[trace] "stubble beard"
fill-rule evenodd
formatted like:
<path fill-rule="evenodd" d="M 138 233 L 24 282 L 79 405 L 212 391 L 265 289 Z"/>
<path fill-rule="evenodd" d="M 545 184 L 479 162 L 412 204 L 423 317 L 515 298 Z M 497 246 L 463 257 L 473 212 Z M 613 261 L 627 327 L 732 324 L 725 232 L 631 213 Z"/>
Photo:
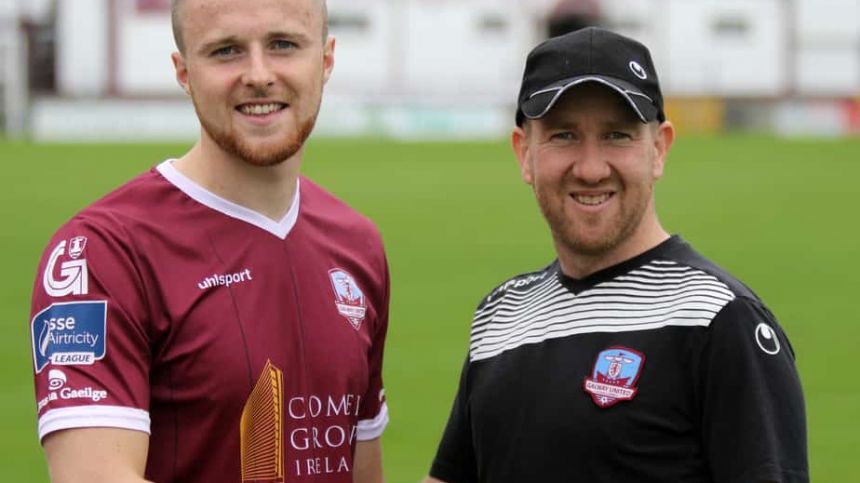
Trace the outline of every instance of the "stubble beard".
<path fill-rule="evenodd" d="M 277 165 L 292 157 L 299 152 L 314 128 L 319 109 L 314 110 L 314 114 L 298 121 L 298 125 L 293 132 L 287 135 L 286 139 L 282 139 L 261 145 L 255 145 L 246 138 L 237 134 L 234 128 L 230 127 L 222 128 L 210 122 L 202 115 L 195 99 L 193 103 L 202 127 L 211 139 L 224 151 L 230 155 L 236 157 L 253 166 L 262 167 L 268 167 Z"/>
<path fill-rule="evenodd" d="M 610 220 L 600 220 L 596 223 L 591 223 L 587 220 L 573 218 L 567 215 L 564 209 L 564 202 L 553 207 L 554 201 L 558 195 L 548 193 L 544 190 L 536 189 L 535 193 L 541 211 L 549 226 L 556 244 L 560 244 L 572 253 L 590 258 L 597 258 L 608 255 L 623 243 L 632 237 L 642 222 L 648 207 L 650 192 L 631 206 L 622 203 L 617 214 Z M 586 232 L 600 230 L 598 237 Z"/>

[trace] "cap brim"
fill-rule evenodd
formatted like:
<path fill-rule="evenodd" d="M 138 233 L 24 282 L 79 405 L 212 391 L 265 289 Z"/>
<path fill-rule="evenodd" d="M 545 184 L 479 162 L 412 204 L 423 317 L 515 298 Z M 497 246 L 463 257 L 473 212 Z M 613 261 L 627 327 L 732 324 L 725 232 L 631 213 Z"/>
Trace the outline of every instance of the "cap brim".
<path fill-rule="evenodd" d="M 521 106 L 522 115 L 528 119 L 539 119 L 547 114 L 566 91 L 573 87 L 584 83 L 595 82 L 605 85 L 615 91 L 624 98 L 644 124 L 658 119 L 659 111 L 650 97 L 628 82 L 617 78 L 595 75 L 587 75 L 566 79 L 553 84 L 532 94 Z"/>

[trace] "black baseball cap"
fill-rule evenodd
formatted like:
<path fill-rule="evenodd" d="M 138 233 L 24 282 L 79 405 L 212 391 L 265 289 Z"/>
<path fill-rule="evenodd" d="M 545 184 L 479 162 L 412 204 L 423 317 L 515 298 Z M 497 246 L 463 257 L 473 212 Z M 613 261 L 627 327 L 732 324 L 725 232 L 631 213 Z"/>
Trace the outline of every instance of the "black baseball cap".
<path fill-rule="evenodd" d="M 625 99 L 643 123 L 655 120 L 664 121 L 663 100 L 658 78 L 649 50 L 640 42 L 601 28 L 589 27 L 549 39 L 535 47 L 528 55 L 517 106 L 516 123 L 520 127 L 526 119 L 539 119 L 549 111 L 568 88 L 587 82 L 601 83 L 614 90 Z"/>

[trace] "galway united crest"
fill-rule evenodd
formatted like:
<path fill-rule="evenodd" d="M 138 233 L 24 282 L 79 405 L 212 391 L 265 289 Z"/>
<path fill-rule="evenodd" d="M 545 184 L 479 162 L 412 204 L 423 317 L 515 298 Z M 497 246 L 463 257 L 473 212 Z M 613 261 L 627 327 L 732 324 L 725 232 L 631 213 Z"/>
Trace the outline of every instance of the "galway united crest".
<path fill-rule="evenodd" d="M 347 319 L 356 330 L 358 330 L 366 314 L 366 301 L 365 296 L 356 283 L 354 277 L 344 270 L 337 268 L 329 271 L 329 275 L 336 298 L 335 302 L 338 312 Z"/>
<path fill-rule="evenodd" d="M 68 252 L 69 256 L 73 259 L 78 259 L 84 251 L 87 242 L 87 238 L 83 236 L 78 236 L 70 239 L 70 244 Z"/>
<path fill-rule="evenodd" d="M 637 393 L 636 383 L 641 373 L 645 359 L 642 353 L 626 347 L 614 346 L 599 353 L 595 362 L 591 377 L 584 379 L 584 390 L 590 394 L 594 402 L 601 408 L 606 408 L 623 401 L 631 400 Z"/>

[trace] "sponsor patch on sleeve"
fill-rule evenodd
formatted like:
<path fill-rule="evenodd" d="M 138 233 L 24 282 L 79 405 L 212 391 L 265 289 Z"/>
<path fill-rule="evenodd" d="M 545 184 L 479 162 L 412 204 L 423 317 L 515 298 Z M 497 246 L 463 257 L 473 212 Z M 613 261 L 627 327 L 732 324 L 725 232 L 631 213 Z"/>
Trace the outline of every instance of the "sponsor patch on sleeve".
<path fill-rule="evenodd" d="M 87 237 L 79 236 L 60 242 L 51 253 L 44 271 L 42 279 L 44 288 L 48 295 L 54 297 L 60 297 L 68 295 L 88 295 L 88 271 L 86 259 L 80 258 L 86 247 Z M 64 259 L 68 248 L 69 261 Z M 59 264 L 59 277 L 57 277 L 57 268 Z"/>
<path fill-rule="evenodd" d="M 40 373 L 49 363 L 55 365 L 91 365 L 104 358 L 106 351 L 106 321 L 107 301 L 57 302 L 36 314 L 31 321 L 31 336 L 35 369 L 36 373 Z"/>

